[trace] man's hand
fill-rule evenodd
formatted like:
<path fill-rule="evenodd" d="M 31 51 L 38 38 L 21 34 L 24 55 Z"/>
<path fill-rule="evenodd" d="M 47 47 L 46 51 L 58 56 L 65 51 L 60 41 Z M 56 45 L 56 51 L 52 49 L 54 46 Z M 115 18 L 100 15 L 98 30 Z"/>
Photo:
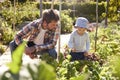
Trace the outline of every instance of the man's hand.
<path fill-rule="evenodd" d="M 25 53 L 27 56 L 28 54 L 31 59 L 37 58 L 37 55 L 35 53 L 35 47 L 26 47 L 25 49 Z"/>
<path fill-rule="evenodd" d="M 35 47 L 26 47 L 25 50 L 25 54 L 27 55 L 36 53 L 35 52 Z"/>

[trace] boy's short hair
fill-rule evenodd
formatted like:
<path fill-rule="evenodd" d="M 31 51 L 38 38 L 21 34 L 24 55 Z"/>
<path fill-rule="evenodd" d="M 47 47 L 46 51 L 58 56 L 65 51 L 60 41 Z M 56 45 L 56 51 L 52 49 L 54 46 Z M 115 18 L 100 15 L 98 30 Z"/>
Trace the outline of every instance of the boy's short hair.
<path fill-rule="evenodd" d="M 45 22 L 49 23 L 54 20 L 54 21 L 58 22 L 56 21 L 59 21 L 59 14 L 58 10 L 48 9 L 47 9 L 43 11 L 43 16 L 42 17 L 43 21 L 47 21 Z"/>
<path fill-rule="evenodd" d="M 75 28 L 81 27 L 82 28 L 88 28 L 88 24 L 89 22 L 86 18 L 82 17 L 78 17 L 76 21 L 74 27 L 75 25 Z"/>

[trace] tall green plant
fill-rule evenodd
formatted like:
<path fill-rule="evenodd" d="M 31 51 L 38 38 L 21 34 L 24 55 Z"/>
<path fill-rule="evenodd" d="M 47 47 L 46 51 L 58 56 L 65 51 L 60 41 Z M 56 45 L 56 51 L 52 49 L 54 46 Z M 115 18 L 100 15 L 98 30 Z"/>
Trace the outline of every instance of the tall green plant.
<path fill-rule="evenodd" d="M 18 47 L 17 48 L 12 54 L 12 62 L 9 64 L 8 65 L 10 69 L 10 70 L 13 74 L 17 74 L 19 72 L 22 62 L 22 57 L 25 47 L 26 42 L 25 44 L 25 42 L 23 43 Z"/>

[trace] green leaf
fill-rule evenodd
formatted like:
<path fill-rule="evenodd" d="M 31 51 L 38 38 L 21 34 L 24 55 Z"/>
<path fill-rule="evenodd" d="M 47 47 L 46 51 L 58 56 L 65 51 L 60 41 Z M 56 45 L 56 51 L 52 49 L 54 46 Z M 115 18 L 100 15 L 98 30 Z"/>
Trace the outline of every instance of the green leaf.
<path fill-rule="evenodd" d="M 89 74 L 84 73 L 82 74 L 77 77 L 71 77 L 70 80 L 87 80 L 87 79 L 89 75 Z"/>
<path fill-rule="evenodd" d="M 53 67 L 48 64 L 44 62 L 40 62 L 39 71 L 38 69 L 39 74 L 38 72 L 38 78 L 39 76 L 38 80 L 56 80 L 56 75 Z"/>
<path fill-rule="evenodd" d="M 23 42 L 20 46 L 16 48 L 16 49 L 12 54 L 12 62 L 8 64 L 9 67 L 11 72 L 14 74 L 17 74 L 19 72 L 21 65 L 22 61 L 22 57 L 24 50 L 25 46 L 25 42 Z"/>

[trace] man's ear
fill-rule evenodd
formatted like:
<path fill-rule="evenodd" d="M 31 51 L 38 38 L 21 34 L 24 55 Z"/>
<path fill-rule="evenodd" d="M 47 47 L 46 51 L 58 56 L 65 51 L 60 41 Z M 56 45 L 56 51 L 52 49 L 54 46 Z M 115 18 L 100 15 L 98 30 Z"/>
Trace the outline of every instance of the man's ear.
<path fill-rule="evenodd" d="M 44 27 L 45 25 L 46 27 L 47 23 L 44 19 L 43 24 Z"/>
<path fill-rule="evenodd" d="M 44 19 L 42 26 L 43 24 L 43 28 L 46 29 L 48 25 L 46 21 Z"/>

